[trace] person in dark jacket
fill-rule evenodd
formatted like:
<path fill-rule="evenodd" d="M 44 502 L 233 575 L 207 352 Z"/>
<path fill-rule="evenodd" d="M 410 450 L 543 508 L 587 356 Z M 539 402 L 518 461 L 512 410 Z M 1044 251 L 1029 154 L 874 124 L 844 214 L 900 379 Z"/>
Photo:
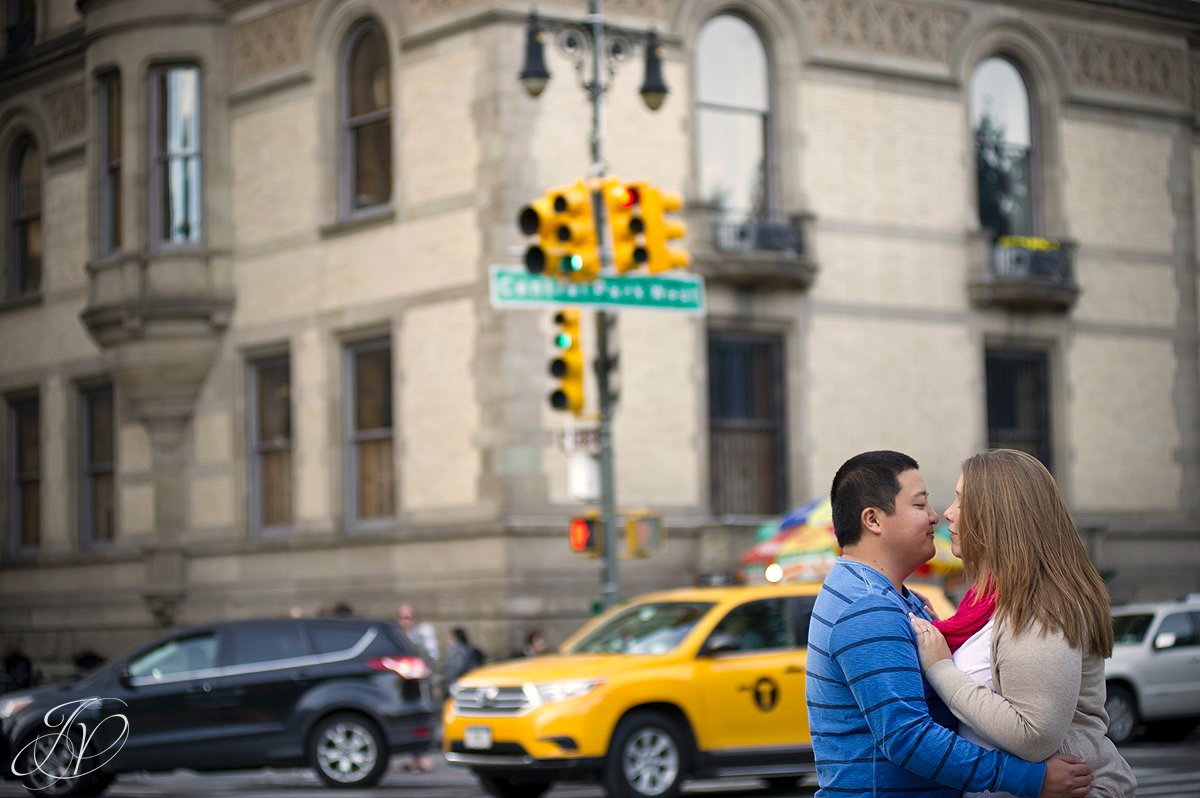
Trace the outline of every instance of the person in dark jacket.
<path fill-rule="evenodd" d="M 465 630 L 461 627 L 453 627 L 450 633 L 450 643 L 445 661 L 444 672 L 444 682 L 447 693 L 462 676 L 483 664 L 485 659 L 483 652 L 471 643 Z"/>

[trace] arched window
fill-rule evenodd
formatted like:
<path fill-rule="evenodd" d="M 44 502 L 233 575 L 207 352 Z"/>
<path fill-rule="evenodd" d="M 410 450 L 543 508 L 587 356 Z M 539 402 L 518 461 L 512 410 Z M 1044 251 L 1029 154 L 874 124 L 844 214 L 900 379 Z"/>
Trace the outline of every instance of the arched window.
<path fill-rule="evenodd" d="M 392 103 L 387 39 L 379 25 L 373 22 L 364 22 L 353 29 L 347 39 L 343 64 L 342 95 L 343 208 L 347 215 L 369 208 L 389 204 L 392 191 Z"/>
<path fill-rule="evenodd" d="M 716 208 L 722 221 L 735 222 L 770 219 L 774 204 L 770 170 L 771 156 L 769 75 L 766 51 L 758 34 L 746 20 L 730 14 L 722 14 L 709 19 L 700 30 L 696 50 L 699 192 L 704 202 Z"/>
<path fill-rule="evenodd" d="M 1008 235 L 1032 235 L 1034 231 L 1034 156 L 1030 98 L 1026 83 L 1014 62 L 1002 57 L 991 57 L 981 62 L 975 69 L 971 82 L 971 120 L 975 143 L 979 218 L 982 227 L 989 229 L 995 238 Z"/>
<path fill-rule="evenodd" d="M 7 291 L 10 299 L 37 294 L 41 288 L 43 247 L 42 228 L 42 161 L 38 147 L 32 138 L 25 136 L 17 141 L 11 155 L 8 185 L 8 208 L 10 263 Z"/>

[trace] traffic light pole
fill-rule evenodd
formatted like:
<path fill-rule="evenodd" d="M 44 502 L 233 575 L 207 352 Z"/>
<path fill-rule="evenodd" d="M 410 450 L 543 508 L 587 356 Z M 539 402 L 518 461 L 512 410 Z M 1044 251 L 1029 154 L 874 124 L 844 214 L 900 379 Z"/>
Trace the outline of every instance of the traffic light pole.
<path fill-rule="evenodd" d="M 615 473 L 612 438 L 612 399 L 610 382 L 609 335 L 609 313 L 601 310 L 596 313 L 597 343 L 596 369 L 599 411 L 599 466 L 601 511 L 604 533 L 604 565 L 602 579 L 602 591 L 605 606 L 612 607 L 619 599 L 619 542 L 615 492 Z M 604 24 L 601 7 L 602 0 L 590 0 L 589 20 L 592 25 L 592 80 L 586 86 L 592 101 L 593 111 L 590 143 L 593 177 L 603 178 L 606 170 L 603 155 L 603 103 L 606 87 L 602 81 L 602 55 L 604 51 Z M 610 274 L 615 270 L 611 236 L 608 231 L 606 203 L 598 190 L 593 193 L 595 228 L 598 233 L 602 274 Z"/>

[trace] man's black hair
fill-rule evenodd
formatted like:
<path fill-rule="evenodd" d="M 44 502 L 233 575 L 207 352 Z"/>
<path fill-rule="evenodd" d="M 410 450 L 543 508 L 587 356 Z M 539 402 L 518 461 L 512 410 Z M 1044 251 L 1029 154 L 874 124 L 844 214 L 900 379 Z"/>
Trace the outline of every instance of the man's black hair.
<path fill-rule="evenodd" d="M 833 481 L 830 494 L 835 535 L 841 547 L 856 545 L 862 537 L 861 515 L 866 507 L 877 507 L 889 515 L 895 511 L 895 499 L 900 490 L 899 475 L 905 471 L 919 468 L 918 463 L 909 455 L 889 450 L 880 450 L 861 453 L 849 459 L 838 469 Z"/>

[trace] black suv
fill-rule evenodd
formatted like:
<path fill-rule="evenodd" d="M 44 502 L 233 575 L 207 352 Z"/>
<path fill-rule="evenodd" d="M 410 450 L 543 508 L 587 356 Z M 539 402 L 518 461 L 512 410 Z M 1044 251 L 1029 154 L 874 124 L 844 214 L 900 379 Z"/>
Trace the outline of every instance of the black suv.
<path fill-rule="evenodd" d="M 420 749 L 430 745 L 436 727 L 426 665 L 400 629 L 383 621 L 332 619 L 280 619 L 221 622 L 173 631 L 73 682 L 0 695 L 0 768 L 8 779 L 18 778 L 36 795 L 66 797 L 99 795 L 120 772 L 190 769 L 203 771 L 310 765 L 325 784 L 337 787 L 370 786 L 383 776 L 390 754 Z"/>

